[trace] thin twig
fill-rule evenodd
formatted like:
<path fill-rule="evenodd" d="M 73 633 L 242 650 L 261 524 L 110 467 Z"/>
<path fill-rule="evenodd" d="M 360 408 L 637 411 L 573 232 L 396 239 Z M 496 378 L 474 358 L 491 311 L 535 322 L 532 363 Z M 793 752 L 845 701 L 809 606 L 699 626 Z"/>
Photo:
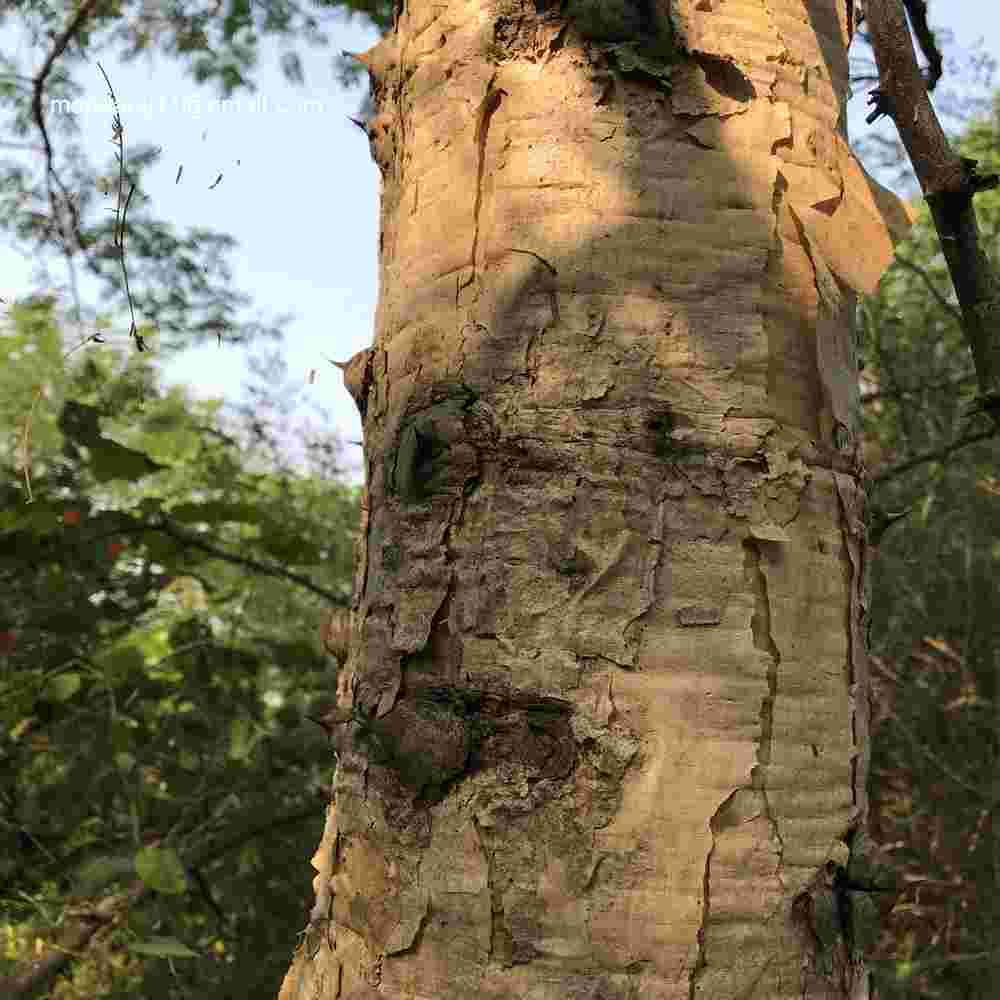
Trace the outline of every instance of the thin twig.
<path fill-rule="evenodd" d="M 22 467 L 26 491 L 26 503 L 33 503 L 33 494 L 30 475 L 31 431 L 35 410 L 42 397 L 43 387 L 39 385 L 33 389 L 31 405 L 19 437 L 16 456 Z M 98 332 L 85 337 L 76 346 L 71 348 L 62 355 L 63 363 L 74 353 L 87 344 L 94 341 L 100 342 L 100 336 Z"/>
<path fill-rule="evenodd" d="M 188 533 L 171 524 L 163 518 L 148 525 L 150 530 L 159 531 L 184 545 L 199 549 L 225 562 L 251 569 L 263 575 L 291 581 L 338 606 L 344 607 L 348 606 L 348 599 L 315 583 L 307 577 L 282 567 L 267 564 L 248 556 L 239 556 L 211 544 L 200 537 Z"/>
<path fill-rule="evenodd" d="M 947 300 L 930 278 L 925 269 L 897 253 L 895 261 L 919 276 L 933 297 L 944 310 L 961 326 L 962 316 L 959 308 Z"/>
<path fill-rule="evenodd" d="M 998 428 L 993 427 L 987 430 L 958 439 L 940 448 L 925 452 L 891 466 L 870 477 L 869 482 L 874 483 L 880 483 L 906 472 L 924 463 L 939 461 L 946 458 L 954 452 L 969 445 L 998 436 Z"/>
<path fill-rule="evenodd" d="M 1000 331 L 995 320 L 1000 312 L 1000 278 L 985 251 L 973 202 L 975 194 L 1000 186 L 1000 175 L 980 171 L 978 162 L 954 151 L 927 93 L 940 76 L 941 60 L 927 23 L 925 0 L 904 0 L 906 10 L 900 0 L 881 0 L 866 6 L 865 13 L 879 75 L 879 86 L 868 95 L 874 110 L 865 119 L 870 124 L 885 114 L 891 117 L 906 150 L 930 210 L 961 311 L 962 329 L 972 354 L 978 378 L 980 408 L 1000 424 Z M 907 21 L 907 12 L 930 65 L 926 76 L 919 70 Z"/>
<path fill-rule="evenodd" d="M 881 399 L 892 399 L 932 392 L 942 392 L 965 384 L 977 378 L 974 371 L 963 375 L 937 381 L 929 381 L 906 387 L 899 387 L 891 389 L 879 389 L 869 392 L 862 391 L 860 395 L 860 402 L 865 405 Z"/>
<path fill-rule="evenodd" d="M 964 777 L 956 771 L 944 760 L 927 747 L 924 741 L 920 740 L 912 730 L 895 715 L 886 720 L 899 727 L 913 747 L 930 761 L 948 778 L 956 784 L 991 806 L 997 803 L 998 799 Z"/>
<path fill-rule="evenodd" d="M 66 923 L 62 941 L 53 944 L 42 958 L 22 962 L 15 966 L 12 974 L 0 978 L 0 995 L 12 998 L 27 996 L 51 979 L 70 963 L 71 958 L 82 953 L 90 944 L 101 929 L 114 923 L 120 914 L 145 901 L 153 890 L 148 884 L 136 879 L 124 892 L 111 895 L 98 902 L 85 914 L 78 915 Z M 314 808 L 310 808 L 273 819 L 264 824 L 248 828 L 217 846 L 202 847 L 191 852 L 189 864 L 203 866 L 254 839 L 284 826 L 298 825 L 313 819 L 317 813 Z"/>
<path fill-rule="evenodd" d="M 98 5 L 99 0 L 84 0 L 63 31 L 55 40 L 54 44 L 33 83 L 32 116 L 41 134 L 45 155 L 47 188 L 54 219 L 59 227 L 61 235 L 66 238 L 61 221 L 62 212 L 50 182 L 55 181 L 69 210 L 73 225 L 73 233 L 79 247 L 79 220 L 72 198 L 55 169 L 53 151 L 46 126 L 43 102 L 45 84 L 57 60 L 64 52 L 74 37 Z"/>
<path fill-rule="evenodd" d="M 116 207 L 116 221 L 114 239 L 114 244 L 117 249 L 130 311 L 130 334 L 140 352 L 146 350 L 144 339 L 138 334 L 133 301 L 130 289 L 127 271 L 125 239 L 127 211 L 136 187 L 130 184 L 128 195 L 124 196 L 125 183 L 128 178 L 125 167 L 125 154 L 124 129 L 116 96 L 109 79 L 99 60 L 97 65 L 106 83 L 115 111 L 112 130 L 112 141 L 118 145 L 117 157 L 119 165 L 119 174 Z"/>

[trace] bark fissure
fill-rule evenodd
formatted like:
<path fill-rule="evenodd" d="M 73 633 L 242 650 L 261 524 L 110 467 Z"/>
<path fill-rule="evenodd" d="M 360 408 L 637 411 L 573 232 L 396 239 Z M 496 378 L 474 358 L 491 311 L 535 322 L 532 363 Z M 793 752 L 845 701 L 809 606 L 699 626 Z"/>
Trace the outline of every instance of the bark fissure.
<path fill-rule="evenodd" d="M 870 696 L 870 673 L 867 646 L 868 606 L 867 592 L 869 567 L 865 521 L 865 496 L 856 479 L 842 474 L 835 474 L 841 521 L 842 559 L 850 597 L 845 624 L 848 640 L 847 673 L 846 680 L 851 697 L 851 734 L 854 751 L 851 761 L 851 786 L 853 803 L 863 813 L 867 813 L 867 790 L 865 786 L 868 770 L 871 705 Z"/>
<path fill-rule="evenodd" d="M 757 762 L 751 773 L 753 788 L 759 791 L 764 815 L 769 823 L 771 835 L 777 846 L 777 860 L 775 876 L 784 889 L 782 870 L 784 855 L 784 844 L 777 817 L 768 796 L 768 773 L 772 762 L 774 746 L 774 717 L 778 691 L 778 673 L 781 662 L 781 654 L 776 643 L 772 626 L 772 605 L 769 597 L 767 576 L 764 567 L 767 557 L 762 542 L 747 538 L 744 543 L 748 563 L 747 570 L 755 596 L 755 607 L 751 622 L 754 646 L 766 654 L 767 660 L 767 695 L 762 698 L 760 710 L 760 737 Z"/>
<path fill-rule="evenodd" d="M 762 565 L 764 558 L 760 543 L 752 539 L 748 539 L 743 542 L 747 558 L 747 574 L 755 596 L 755 606 L 751 621 L 754 646 L 768 656 L 767 677 L 768 694 L 762 699 L 760 711 L 761 733 L 758 752 L 758 759 L 761 770 L 759 788 L 766 788 L 766 768 L 771 763 L 773 715 L 778 686 L 778 668 L 782 659 L 771 629 L 771 607 L 768 595 L 767 578 Z"/>
<path fill-rule="evenodd" d="M 711 915 L 711 863 L 716 845 L 716 839 L 713 832 L 711 847 L 706 855 L 702 883 L 702 898 L 701 921 L 696 935 L 697 945 L 697 956 L 690 973 L 689 980 L 689 1000 L 695 1000 L 697 984 L 708 964 L 707 955 L 707 930 Z"/>
<path fill-rule="evenodd" d="M 633 663 L 626 666 L 634 668 L 642 639 L 643 623 L 663 595 L 658 590 L 658 584 L 669 546 L 665 538 L 666 510 L 664 497 L 657 500 L 655 522 L 646 543 L 656 547 L 656 559 L 650 566 L 643 581 L 646 599 L 645 607 L 625 624 L 623 631 L 623 639 L 631 646 L 633 654 Z M 608 696 L 611 698 L 610 678 Z M 614 711 L 612 698 L 612 713 Z"/>
<path fill-rule="evenodd" d="M 487 960 L 492 959 L 494 952 L 494 941 L 496 930 L 496 908 L 498 895 L 495 889 L 494 870 L 494 852 L 489 845 L 486 833 L 481 827 L 475 815 L 473 814 L 472 823 L 484 855 L 486 859 L 487 870 L 486 875 L 486 890 L 489 895 L 490 902 L 489 913 L 489 926 L 488 930 L 489 942 L 487 953 Z M 502 915 L 502 898 L 500 904 L 500 912 Z"/>

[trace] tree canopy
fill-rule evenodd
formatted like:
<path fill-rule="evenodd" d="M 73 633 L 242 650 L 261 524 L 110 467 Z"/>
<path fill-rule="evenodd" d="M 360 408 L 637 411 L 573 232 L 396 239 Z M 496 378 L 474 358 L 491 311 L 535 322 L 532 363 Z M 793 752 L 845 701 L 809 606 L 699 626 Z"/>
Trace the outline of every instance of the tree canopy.
<path fill-rule="evenodd" d="M 97 982 L 154 996 L 172 980 L 168 963 L 135 961 L 137 957 L 213 956 L 178 975 L 208 993 L 273 991 L 287 947 L 286 929 L 299 923 L 309 877 L 302 864 L 319 832 L 319 798 L 334 765 L 321 733 L 304 715 L 328 699 L 335 668 L 314 638 L 322 608 L 344 602 L 349 591 L 352 533 L 357 517 L 357 489 L 338 480 L 333 443 L 318 436 L 297 468 L 280 468 L 264 448 L 272 433 L 255 407 L 256 428 L 178 390 L 161 391 L 143 354 L 122 359 L 107 348 L 92 349 L 74 365 L 64 364 L 51 302 L 17 304 L 0 339 L 4 418 L 13 426 L 34 409 L 30 447 L 34 500 L 27 504 L 13 462 L 26 451 L 23 432 L 6 454 L 0 529 L 0 586 L 5 594 L 0 631 L 1 886 L 13 955 L 25 954 L 42 927 L 65 928 L 72 913 L 141 878 L 152 896 L 129 913 L 127 926 L 111 926 L 59 996 L 93 995 Z"/>

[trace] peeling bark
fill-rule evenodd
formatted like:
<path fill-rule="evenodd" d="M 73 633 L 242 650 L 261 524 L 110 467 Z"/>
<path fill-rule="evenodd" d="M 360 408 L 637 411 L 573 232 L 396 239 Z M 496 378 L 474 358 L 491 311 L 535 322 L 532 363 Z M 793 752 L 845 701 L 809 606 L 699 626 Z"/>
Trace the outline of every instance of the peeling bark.
<path fill-rule="evenodd" d="M 775 0 L 740 6 L 692 1 L 560 5 L 525 0 L 408 0 L 393 32 L 366 55 L 380 126 L 369 133 L 383 177 L 381 287 L 375 342 L 363 368 L 366 487 L 349 653 L 338 687 L 336 831 L 324 839 L 331 932 L 312 958 L 299 949 L 280 996 L 419 998 L 822 998 L 866 995 L 859 939 L 866 885 L 846 881 L 853 841 L 865 822 L 867 747 L 863 505 L 851 322 L 855 291 L 871 291 L 911 216 L 862 172 L 838 129 L 847 80 L 848 12 L 835 0 Z"/>

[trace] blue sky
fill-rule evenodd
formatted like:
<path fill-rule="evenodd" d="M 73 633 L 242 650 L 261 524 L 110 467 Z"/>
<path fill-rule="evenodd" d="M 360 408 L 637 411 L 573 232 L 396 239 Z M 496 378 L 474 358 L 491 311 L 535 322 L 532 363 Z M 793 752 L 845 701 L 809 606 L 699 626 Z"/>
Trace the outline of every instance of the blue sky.
<path fill-rule="evenodd" d="M 128 143 L 150 142 L 164 148 L 159 164 L 149 172 L 146 190 L 157 214 L 181 229 L 200 224 L 235 236 L 240 245 L 232 260 L 236 285 L 254 296 L 256 306 L 273 314 L 293 311 L 297 317 L 286 329 L 285 355 L 290 378 L 301 385 L 303 397 L 326 407 L 343 439 L 360 439 L 360 421 L 338 373 L 324 358 L 344 359 L 371 343 L 377 292 L 378 174 L 363 134 L 347 120 L 357 111 L 363 92 L 339 89 L 330 67 L 333 51 L 362 51 L 377 40 L 357 19 L 335 29 L 331 47 L 304 52 L 305 87 L 292 87 L 280 73 L 278 45 L 263 45 L 257 92 L 223 109 L 213 104 L 214 91 L 196 86 L 174 62 L 140 60 L 127 66 L 100 55 L 120 102 Z M 186 353 L 168 366 L 167 381 L 186 383 L 198 395 L 238 398 L 245 375 L 243 354 L 236 350 L 213 345 Z M 969 48 L 981 37 L 986 52 L 1000 59 L 1000 4 L 983 0 L 931 0 L 931 24 L 950 27 L 958 47 Z M 8 301 L 30 291 L 31 264 L 0 245 L 0 295 Z M 110 156 L 110 113 L 98 107 L 83 113 L 82 131 L 88 151 L 96 163 Z M 78 77 L 87 98 L 102 104 L 106 90 L 95 64 L 90 80 L 84 71 Z M 862 92 L 851 100 L 851 135 L 858 136 L 864 128 L 865 97 Z M 357 469 L 359 449 L 348 447 L 345 458 Z M 33 73 L 41 55 L 22 51 Z M 208 189 L 220 172 L 224 178 L 214 190 Z M 183 164 L 181 183 L 174 183 L 178 167 Z"/>

